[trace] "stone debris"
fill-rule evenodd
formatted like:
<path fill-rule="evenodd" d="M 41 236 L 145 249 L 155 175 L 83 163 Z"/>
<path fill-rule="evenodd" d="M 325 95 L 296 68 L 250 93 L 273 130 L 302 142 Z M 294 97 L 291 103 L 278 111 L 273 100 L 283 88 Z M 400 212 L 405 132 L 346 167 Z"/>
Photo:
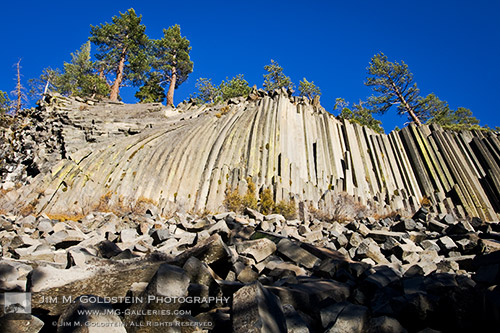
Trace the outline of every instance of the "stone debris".
<path fill-rule="evenodd" d="M 168 322 L 211 331 L 264 332 L 397 332 L 433 330 L 444 331 L 476 330 L 498 324 L 499 303 L 495 300 L 500 282 L 500 248 L 496 234 L 500 228 L 498 223 L 469 222 L 447 216 L 427 215 L 426 220 L 412 221 L 398 216 L 384 219 L 363 218 L 348 223 L 312 221 L 312 216 L 306 214 L 310 220 L 287 220 L 276 214 L 258 216 L 256 211 L 247 210 L 247 215 L 225 213 L 198 218 L 182 214 L 169 219 L 156 215 L 127 215 L 119 217 L 109 213 L 93 213 L 76 221 L 61 222 L 43 216 L 26 218 L 0 214 L 3 225 L 1 230 L 2 260 L 0 264 L 0 288 L 2 292 L 32 292 L 32 317 L 26 317 L 24 322 L 33 322 L 33 333 L 43 329 L 63 331 L 61 326 L 53 327 L 53 322 L 63 323 L 70 317 L 75 322 L 109 323 L 115 332 L 164 332 L 166 327 L 144 327 L 145 323 Z M 306 233 L 319 232 L 326 236 L 306 238 L 302 242 L 278 233 L 264 232 L 260 225 L 267 222 L 291 226 Z M 464 225 L 452 233 L 448 226 L 440 233 L 432 226 L 438 219 L 454 226 Z M 101 318 L 77 315 L 79 309 L 93 309 L 107 314 Z M 7 333 L 22 322 L 11 324 L 10 314 L 5 314 L 0 320 Z M 55 235 L 72 230 L 77 237 L 55 241 Z M 90 297 L 100 301 L 96 304 L 82 303 Z M 64 332 L 76 332 L 77 328 L 65 327 Z M 55 300 L 73 300 L 70 306 Z M 415 231 L 417 223 L 422 223 L 423 229 Z M 41 233 L 26 232 L 39 227 Z M 112 226 L 98 221 L 112 221 Z M 132 303 L 133 300 L 151 300 Z"/>

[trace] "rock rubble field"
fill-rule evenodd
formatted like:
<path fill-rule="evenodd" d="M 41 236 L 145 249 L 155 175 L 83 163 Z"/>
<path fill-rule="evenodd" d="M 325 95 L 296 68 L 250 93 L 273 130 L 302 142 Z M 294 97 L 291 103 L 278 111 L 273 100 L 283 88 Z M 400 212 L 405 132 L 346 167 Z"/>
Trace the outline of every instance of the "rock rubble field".
<path fill-rule="evenodd" d="M 466 220 L 443 214 L 435 215 L 422 208 L 411 218 L 396 216 L 377 219 L 369 217 L 345 222 L 319 221 L 305 209 L 300 210 L 300 219 L 288 220 L 279 214 L 265 215 L 247 208 L 242 215 L 230 212 L 202 217 L 179 213 L 167 220 L 152 207 L 144 214 L 117 216 L 112 213 L 94 212 L 77 221 L 49 219 L 46 215 L 21 217 L 0 215 L 0 233 L 2 256 L 0 264 L 0 286 L 2 293 L 31 292 L 31 313 L 17 319 L 18 314 L 6 313 L 1 305 L 0 332 L 321 332 L 493 332 L 500 322 L 500 242 L 500 224 L 484 222 L 477 218 Z"/>

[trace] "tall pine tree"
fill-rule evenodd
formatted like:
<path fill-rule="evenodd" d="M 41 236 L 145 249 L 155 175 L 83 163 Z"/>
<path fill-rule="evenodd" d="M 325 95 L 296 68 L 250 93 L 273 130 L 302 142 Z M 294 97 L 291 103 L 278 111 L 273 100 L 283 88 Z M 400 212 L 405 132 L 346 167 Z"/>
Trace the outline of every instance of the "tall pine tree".
<path fill-rule="evenodd" d="M 11 107 L 11 102 L 9 98 L 7 93 L 3 91 L 0 91 L 0 127 L 6 127 L 8 126 L 10 122 L 8 120 L 7 113 L 10 111 Z"/>
<path fill-rule="evenodd" d="M 162 103 L 166 96 L 164 88 L 161 85 L 161 80 L 160 76 L 158 72 L 153 71 L 149 75 L 143 86 L 142 85 L 137 93 L 136 91 L 135 97 L 138 98 L 141 103 Z"/>
<path fill-rule="evenodd" d="M 381 53 L 374 56 L 371 60 L 370 65 L 367 69 L 370 76 L 366 80 L 365 85 L 370 86 L 378 95 L 370 97 L 369 102 L 372 108 L 373 112 L 384 113 L 395 104 L 399 114 L 407 114 L 409 119 L 413 121 L 418 125 L 422 124 L 419 115 L 424 115 L 428 112 L 422 106 L 420 102 L 420 91 L 413 79 L 413 75 L 409 70 L 407 65 L 402 61 L 400 65 L 398 62 L 390 62 L 385 54 Z"/>
<path fill-rule="evenodd" d="M 263 86 L 267 91 L 271 91 L 277 89 L 284 88 L 289 89 L 293 89 L 294 86 L 290 78 L 283 73 L 283 69 L 278 63 L 271 59 L 271 64 L 265 66 L 264 69 L 269 73 L 264 75 L 264 82 Z"/>
<path fill-rule="evenodd" d="M 103 97 L 109 94 L 110 90 L 105 80 L 101 79 L 95 72 L 94 64 L 91 60 L 91 45 L 89 41 L 82 46 L 80 50 L 71 54 L 72 59 L 71 63 L 64 63 L 64 73 L 55 80 L 60 93 L 71 96 L 92 97 Z"/>
<path fill-rule="evenodd" d="M 168 83 L 167 100 L 166 105 L 173 105 L 174 92 L 182 83 L 186 81 L 189 75 L 193 70 L 193 63 L 190 59 L 190 50 L 191 52 L 190 41 L 185 37 L 181 36 L 181 29 L 179 25 L 176 25 L 163 30 L 164 36 L 160 39 L 155 41 L 154 54 L 155 55 L 154 66 L 155 70 L 159 72 L 163 83 Z"/>
<path fill-rule="evenodd" d="M 305 79 L 307 78 L 303 78 L 303 80 L 299 82 L 299 86 L 298 88 L 299 92 L 299 96 L 305 96 L 309 98 L 311 101 L 314 97 L 322 95 L 321 94 L 321 92 L 320 88 L 315 85 L 313 80 L 310 82 Z"/>
<path fill-rule="evenodd" d="M 11 102 L 9 98 L 7 93 L 3 91 L 0 91 L 0 115 L 8 113 L 10 110 L 10 104 Z"/>
<path fill-rule="evenodd" d="M 102 24 L 98 26 L 91 26 L 91 34 L 90 41 L 98 47 L 98 53 L 94 56 L 99 60 L 101 74 L 101 78 L 105 75 L 111 73 L 116 77 L 111 86 L 110 99 L 115 101 L 118 100 L 120 86 L 126 83 L 139 84 L 144 80 L 145 73 L 150 69 L 147 51 L 149 40 L 145 33 L 145 27 L 141 22 L 141 16 L 137 16 L 134 9 L 130 9 L 125 13 L 120 13 L 120 16 L 114 16 L 111 23 Z"/>

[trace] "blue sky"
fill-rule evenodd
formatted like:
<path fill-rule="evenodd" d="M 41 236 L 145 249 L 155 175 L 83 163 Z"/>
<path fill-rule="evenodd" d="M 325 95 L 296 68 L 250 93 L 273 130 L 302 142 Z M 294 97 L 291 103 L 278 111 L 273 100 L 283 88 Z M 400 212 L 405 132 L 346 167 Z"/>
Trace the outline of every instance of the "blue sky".
<path fill-rule="evenodd" d="M 79 48 L 88 38 L 91 26 L 110 21 L 112 17 L 131 8 L 142 15 L 148 37 L 161 38 L 163 29 L 178 23 L 183 33 L 191 42 L 194 71 L 186 82 L 176 91 L 175 102 L 180 102 L 194 92 L 196 79 L 200 77 L 212 78 L 214 83 L 241 73 L 251 85 L 263 86 L 264 66 L 276 59 L 297 86 L 304 76 L 322 89 L 321 103 L 328 111 L 332 111 L 336 98 L 341 96 L 352 103 L 371 95 L 371 90 L 363 84 L 366 77 L 366 69 L 372 56 L 380 52 L 385 53 L 391 61 L 406 61 L 423 95 L 433 92 L 453 108 L 462 106 L 471 109 L 481 123 L 492 127 L 500 125 L 500 108 L 498 104 L 500 68 L 500 0 L 452 1 L 427 0 L 411 1 L 313 1 L 260 1 L 101 1 L 89 0 L 84 2 L 52 1 L 12 1 L 2 4 L 3 12 L 0 28 L 3 43 L 0 55 L 0 90 L 13 91 L 15 84 L 15 63 L 21 58 L 23 81 L 39 76 L 44 67 L 62 68 L 64 61 L 70 61 L 70 54 Z M 394 109 L 381 118 L 386 132 L 403 125 L 407 118 L 397 116 Z M 134 93 L 137 88 L 122 88 L 121 94 L 125 102 L 135 103 Z"/>

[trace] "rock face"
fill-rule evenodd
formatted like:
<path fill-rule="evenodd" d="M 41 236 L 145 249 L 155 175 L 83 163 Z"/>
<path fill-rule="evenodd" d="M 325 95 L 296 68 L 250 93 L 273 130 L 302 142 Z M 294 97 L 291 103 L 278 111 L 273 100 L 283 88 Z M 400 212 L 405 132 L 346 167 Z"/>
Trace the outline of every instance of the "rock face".
<path fill-rule="evenodd" d="M 500 141 L 495 133 L 447 132 L 436 126 L 408 127 L 385 136 L 346 121 L 339 121 L 321 107 L 305 98 L 292 97 L 283 91 L 266 92 L 254 91 L 248 99 L 241 98 L 213 106 L 184 103 L 173 109 L 156 104 L 142 105 L 127 105 L 78 100 L 49 96 L 33 114 L 24 128 L 4 134 L 4 149 L 8 158 L 2 174 L 3 187 L 11 190 L 0 199 L 4 210 L 56 214 L 86 214 L 98 208 L 109 210 L 155 204 L 164 215 L 177 209 L 223 211 L 222 204 L 227 187 L 244 191 L 250 176 L 258 189 L 271 188 L 276 201 L 294 199 L 296 203 L 305 201 L 328 212 L 339 208 L 338 196 L 343 192 L 380 214 L 396 211 L 415 213 L 424 197 L 428 199 L 433 212 L 478 217 L 487 221 L 495 221 L 500 208 Z M 15 190 L 16 182 L 31 182 L 30 186 Z M 13 158 L 22 152 L 27 152 L 23 158 Z"/>

